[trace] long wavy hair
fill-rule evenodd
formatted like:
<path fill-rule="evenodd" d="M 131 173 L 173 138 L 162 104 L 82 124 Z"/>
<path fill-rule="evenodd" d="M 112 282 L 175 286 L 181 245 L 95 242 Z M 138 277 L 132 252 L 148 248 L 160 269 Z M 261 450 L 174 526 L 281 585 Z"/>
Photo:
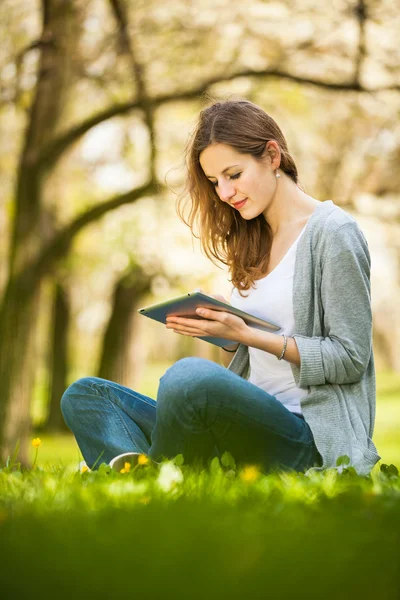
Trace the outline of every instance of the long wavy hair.
<path fill-rule="evenodd" d="M 202 249 L 206 256 L 216 265 L 215 259 L 228 267 L 230 280 L 242 296 L 241 292 L 249 289 L 267 271 L 272 242 L 271 228 L 262 214 L 250 220 L 243 219 L 235 209 L 220 200 L 214 187 L 205 175 L 199 161 L 201 152 L 211 144 L 221 143 L 228 145 L 238 152 L 244 154 L 249 154 L 257 160 L 261 160 L 267 141 L 274 140 L 278 143 L 281 151 L 281 160 L 280 169 L 298 185 L 298 172 L 294 161 L 288 150 L 286 141 L 282 132 L 273 118 L 257 105 L 247 100 L 241 99 L 215 102 L 201 111 L 196 125 L 185 149 L 186 181 L 183 193 L 178 197 L 177 212 L 182 221 L 191 228 L 192 234 L 200 240 Z M 189 214 L 185 217 L 185 210 L 189 204 Z"/>

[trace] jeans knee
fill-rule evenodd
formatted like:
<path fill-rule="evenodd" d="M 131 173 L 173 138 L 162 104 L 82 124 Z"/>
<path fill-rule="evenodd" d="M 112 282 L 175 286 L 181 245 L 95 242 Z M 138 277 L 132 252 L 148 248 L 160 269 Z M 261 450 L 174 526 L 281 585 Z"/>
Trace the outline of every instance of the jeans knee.
<path fill-rule="evenodd" d="M 71 384 L 65 391 L 61 398 L 60 405 L 63 416 L 67 424 L 72 421 L 77 410 L 81 404 L 81 399 L 88 389 L 95 378 L 91 377 L 83 377 Z"/>
<path fill-rule="evenodd" d="M 198 377 L 209 372 L 211 367 L 216 366 L 216 363 L 204 358 L 196 357 L 186 357 L 177 361 L 169 368 L 161 379 L 168 381 L 172 380 L 181 380 L 187 382 L 193 380 L 194 376 Z"/>
<path fill-rule="evenodd" d="M 175 405 L 185 404 L 199 397 L 206 388 L 206 383 L 212 372 L 213 367 L 218 365 L 206 359 L 195 357 L 187 357 L 179 360 L 171 366 L 161 378 L 159 388 L 157 400 L 158 411 L 166 402 L 170 407 L 172 402 Z"/>

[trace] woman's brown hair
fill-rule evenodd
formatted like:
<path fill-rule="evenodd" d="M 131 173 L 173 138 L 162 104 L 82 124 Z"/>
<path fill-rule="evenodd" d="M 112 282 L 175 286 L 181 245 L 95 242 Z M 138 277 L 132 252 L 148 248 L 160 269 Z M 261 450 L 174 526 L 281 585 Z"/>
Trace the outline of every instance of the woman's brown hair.
<path fill-rule="evenodd" d="M 182 221 L 190 227 L 194 236 L 200 240 L 202 249 L 208 258 L 215 264 L 214 258 L 228 266 L 233 285 L 241 292 L 250 288 L 267 270 L 272 241 L 272 233 L 269 225 L 262 214 L 250 220 L 245 220 L 227 203 L 221 202 L 214 187 L 203 171 L 199 160 L 201 152 L 211 144 L 221 143 L 228 145 L 238 152 L 244 154 L 249 154 L 260 161 L 268 141 L 274 140 L 280 145 L 281 159 L 280 169 L 297 184 L 298 174 L 295 163 L 288 150 L 286 141 L 282 132 L 274 119 L 258 106 L 247 100 L 240 99 L 216 102 L 201 111 L 194 131 L 189 140 L 185 153 L 187 174 L 185 189 L 177 203 L 177 211 Z M 188 200 L 190 204 L 189 216 L 185 218 L 184 209 Z M 196 225 L 199 229 L 198 233 L 194 230 Z"/>

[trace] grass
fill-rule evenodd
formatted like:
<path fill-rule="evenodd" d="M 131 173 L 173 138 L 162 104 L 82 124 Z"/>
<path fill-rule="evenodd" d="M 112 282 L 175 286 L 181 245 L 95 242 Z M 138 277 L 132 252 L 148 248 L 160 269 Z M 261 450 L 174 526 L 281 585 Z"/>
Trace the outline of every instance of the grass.
<path fill-rule="evenodd" d="M 0 518 L 2 589 L 8 597 L 22 598 L 37 589 L 39 597 L 123 598 L 129 594 L 142 598 L 275 598 L 353 598 L 359 595 L 367 599 L 398 598 L 398 548 L 400 543 L 399 476 L 390 477 L 379 471 L 369 480 L 345 471 L 341 475 L 332 470 L 307 477 L 301 474 L 285 473 L 267 475 L 224 467 L 215 458 L 209 470 L 200 471 L 168 462 L 161 467 L 140 467 L 141 471 L 124 475 L 110 471 L 106 464 L 97 472 L 80 474 L 72 467 L 47 471 L 0 473 Z M 161 478 L 163 467 L 170 471 Z"/>
<path fill-rule="evenodd" d="M 389 472 L 377 465 L 368 478 L 358 476 L 349 468 L 342 473 L 332 470 L 306 476 L 300 473 L 277 473 L 265 475 L 254 469 L 238 470 L 228 455 L 222 462 L 215 458 L 208 469 L 200 471 L 181 463 L 179 457 L 162 465 L 145 465 L 128 474 L 116 473 L 104 465 L 96 472 L 78 473 L 75 465 L 80 458 L 71 436 L 41 438 L 37 468 L 23 472 L 10 469 L 0 470 L 0 518 L 1 588 L 5 597 L 21 598 L 36 594 L 41 598 L 83 598 L 88 599 L 141 598 L 204 599 L 280 598 L 390 600 L 399 599 L 400 583 L 398 550 L 400 546 L 400 479 L 394 468 Z M 377 419 L 374 440 L 385 464 L 395 463 L 399 456 L 400 396 L 400 375 L 379 373 Z M 153 398 L 154 390 L 140 388 Z"/>

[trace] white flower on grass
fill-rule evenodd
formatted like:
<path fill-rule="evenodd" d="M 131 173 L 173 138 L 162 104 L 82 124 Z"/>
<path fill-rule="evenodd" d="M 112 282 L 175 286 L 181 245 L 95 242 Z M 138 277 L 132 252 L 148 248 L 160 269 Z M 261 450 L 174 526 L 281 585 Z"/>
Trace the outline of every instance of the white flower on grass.
<path fill-rule="evenodd" d="M 181 469 L 171 462 L 166 462 L 161 465 L 159 475 L 157 481 L 158 486 L 164 491 L 168 492 L 178 484 L 183 481 L 183 475 Z"/>

